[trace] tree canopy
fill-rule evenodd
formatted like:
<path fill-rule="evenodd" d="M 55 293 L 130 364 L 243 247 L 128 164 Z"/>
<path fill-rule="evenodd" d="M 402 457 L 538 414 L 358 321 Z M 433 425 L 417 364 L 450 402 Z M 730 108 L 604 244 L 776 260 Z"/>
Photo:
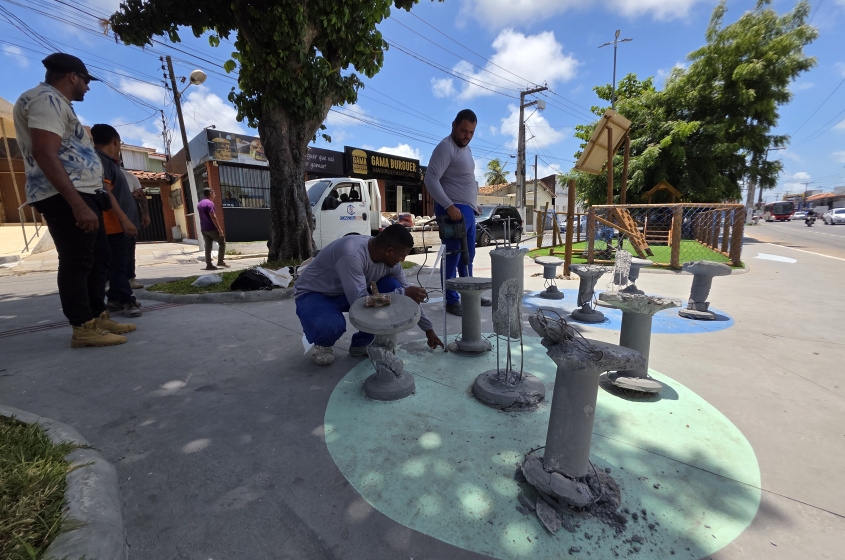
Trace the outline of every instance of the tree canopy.
<path fill-rule="evenodd" d="M 727 8 L 724 0 L 715 8 L 706 32 L 707 44 L 687 56 L 688 69 L 675 68 L 662 91 L 654 91 L 651 78 L 640 82 L 635 75 L 625 76 L 617 86 L 617 110 L 632 122 L 628 202 L 638 202 L 637 195 L 651 188 L 662 180 L 668 180 L 689 202 L 712 202 L 740 199 L 740 181 L 771 187 L 775 185 L 781 168 L 780 163 L 766 161 L 766 148 L 781 147 L 789 141 L 786 136 L 771 134 L 778 121 L 778 107 L 791 99 L 790 82 L 815 64 L 815 59 L 804 54 L 803 48 L 817 38 L 817 31 L 805 23 L 809 14 L 809 4 L 800 1 L 790 13 L 780 16 L 770 8 L 771 0 L 758 0 L 754 9 L 745 13 L 733 24 L 723 25 Z M 606 203 L 606 175 L 596 176 L 574 173 L 565 177 L 576 179 L 579 196 L 592 204 Z M 594 87 L 600 99 L 610 101 L 612 85 Z M 620 153 L 614 160 L 615 185 L 621 180 L 622 157 Z M 579 128 L 577 136 L 587 141 L 595 125 Z M 593 107 L 593 111 L 600 116 L 606 108 Z"/>
<path fill-rule="evenodd" d="M 271 260 L 302 260 L 311 254 L 312 213 L 302 181 L 307 144 L 316 136 L 331 106 L 355 102 L 361 81 L 355 71 L 372 78 L 380 69 L 388 46 L 376 26 L 390 15 L 391 5 L 408 11 L 419 0 L 373 0 L 369 2 L 340 2 L 328 0 L 126 0 L 109 20 L 118 38 L 129 45 L 145 46 L 153 36 L 167 35 L 172 42 L 179 42 L 181 29 L 186 26 L 197 37 L 207 34 L 211 46 L 217 46 L 234 34 L 234 50 L 224 67 L 226 72 L 238 72 L 238 88 L 233 88 L 228 97 L 238 110 L 238 118 L 258 129 L 270 165 L 271 181 L 271 225 L 269 247 Z"/>
<path fill-rule="evenodd" d="M 487 170 L 485 173 L 486 181 L 486 185 L 490 185 L 507 184 L 508 182 L 507 176 L 511 173 L 503 170 L 503 166 L 500 160 L 497 158 L 492 160 L 488 163 Z"/>

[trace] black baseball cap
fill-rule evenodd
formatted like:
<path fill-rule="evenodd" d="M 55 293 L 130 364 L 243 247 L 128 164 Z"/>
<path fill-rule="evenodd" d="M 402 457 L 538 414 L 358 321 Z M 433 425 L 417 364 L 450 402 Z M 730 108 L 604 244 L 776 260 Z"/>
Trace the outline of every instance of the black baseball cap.
<path fill-rule="evenodd" d="M 78 74 L 87 80 L 100 81 L 89 74 L 85 65 L 80 59 L 72 55 L 65 53 L 54 53 L 47 56 L 42 62 L 46 69 L 52 72 L 61 73 L 74 73 Z"/>

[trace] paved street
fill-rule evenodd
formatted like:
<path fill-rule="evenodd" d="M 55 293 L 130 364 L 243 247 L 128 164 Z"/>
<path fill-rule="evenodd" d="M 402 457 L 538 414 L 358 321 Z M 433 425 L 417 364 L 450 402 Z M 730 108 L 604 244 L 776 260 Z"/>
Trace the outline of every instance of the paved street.
<path fill-rule="evenodd" d="M 258 558 L 435 559 L 586 557 L 566 553 L 571 544 L 593 551 L 583 533 L 547 535 L 534 517 L 520 517 L 532 540 L 521 549 L 472 547 L 471 536 L 498 527 L 515 512 L 510 507 L 430 531 L 415 518 L 426 514 L 412 499 L 398 513 L 373 496 L 337 466 L 327 417 L 340 414 L 335 401 L 364 363 L 346 355 L 351 328 L 336 345 L 337 360 L 331 367 L 317 368 L 303 352 L 300 326 L 291 300 L 260 303 L 163 306 L 140 295 L 146 311 L 127 344 L 110 348 L 72 350 L 69 345 L 70 330 L 64 326 L 11 334 L 13 330 L 62 322 L 53 272 L 0 278 L 0 402 L 72 425 L 117 467 L 131 558 L 145 560 Z M 757 514 L 745 520 L 720 490 L 729 470 L 717 441 L 708 441 L 708 429 L 680 416 L 678 426 L 660 424 L 672 438 L 638 446 L 615 431 L 609 417 L 598 418 L 593 441 L 613 441 L 626 450 L 622 463 L 605 454 L 595 460 L 611 462 L 615 474 L 660 457 L 671 444 L 695 452 L 677 468 L 693 469 L 715 486 L 699 488 L 693 479 L 679 480 L 676 492 L 655 493 L 650 506 L 656 519 L 668 519 L 683 497 L 706 500 L 699 516 L 733 522 L 741 534 L 715 549 L 703 538 L 669 553 L 667 546 L 630 554 L 632 558 L 792 559 L 835 559 L 845 544 L 845 489 L 835 482 L 845 460 L 842 361 L 845 345 L 840 323 L 823 319 L 845 313 L 845 299 L 838 297 L 845 261 L 748 239 L 743 256 L 751 272 L 715 279 L 709 300 L 734 321 L 728 329 L 697 334 L 653 334 L 650 366 L 685 395 L 690 391 L 724 417 L 747 439 L 757 462 L 743 465 L 759 473 L 761 490 L 740 480 L 732 481 L 759 495 Z M 433 409 L 412 418 L 401 415 L 413 407 L 368 405 L 369 413 L 383 412 L 368 431 L 375 443 L 398 425 L 425 427 L 446 420 L 457 435 L 478 429 L 476 404 L 469 401 L 453 416 L 438 419 Z M 637 284 L 650 293 L 686 299 L 692 276 L 646 271 Z M 160 254 L 161 262 L 148 262 L 137 270 L 141 282 L 198 274 L 198 264 L 182 264 Z M 586 337 L 617 343 L 618 331 L 598 326 L 577 326 Z M 525 290 L 542 289 L 541 267 L 526 260 Z M 431 363 L 453 360 L 453 372 L 472 373 L 472 361 L 440 354 Z M 437 293 L 427 309 L 439 333 L 445 320 Z M 484 463 L 470 440 L 461 448 L 471 471 Z M 489 248 L 478 252 L 475 275 L 490 275 Z M 431 383 L 423 362 L 410 360 L 419 376 L 418 392 Z M 513 438 L 520 453 L 529 450 L 519 434 L 500 433 L 495 441 Z M 409 345 L 423 336 L 416 328 L 399 336 L 400 345 Z M 447 315 L 449 337 L 460 331 L 460 319 Z M 639 417 L 636 406 L 617 421 L 628 425 Z M 437 494 L 438 483 L 416 489 L 416 496 Z M 690 535 L 667 533 L 665 542 L 684 542 Z M 491 331 L 489 310 L 482 314 L 482 332 Z M 561 290 L 575 290 L 578 281 L 560 280 Z M 408 277 L 426 284 L 429 269 Z M 402 460 L 386 448 L 385 465 Z M 434 254 L 410 257 L 431 266 Z M 541 545 L 560 552 L 549 556 L 537 555 Z M 467 507 L 456 497 L 446 508 Z M 548 361 L 541 348 L 531 359 Z M 509 416 L 499 414 L 492 424 L 498 426 Z M 568 299 L 559 303 L 570 310 L 576 303 Z M 463 402 L 465 387 L 453 391 Z M 418 475 L 406 470 L 409 485 Z M 632 500 L 632 485 L 622 494 Z"/>
<path fill-rule="evenodd" d="M 845 258 L 845 227 L 826 225 L 818 218 L 813 226 L 807 227 L 803 220 L 794 220 L 787 222 L 761 222 L 756 226 L 747 228 L 747 235 L 756 239 L 798 249 L 809 251 L 840 258 Z"/>

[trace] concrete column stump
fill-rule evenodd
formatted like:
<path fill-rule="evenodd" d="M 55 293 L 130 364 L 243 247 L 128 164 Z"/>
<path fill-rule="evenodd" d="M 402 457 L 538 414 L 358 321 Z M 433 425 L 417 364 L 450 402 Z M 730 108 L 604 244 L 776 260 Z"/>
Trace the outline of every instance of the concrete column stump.
<path fill-rule="evenodd" d="M 460 340 L 448 344 L 448 350 L 466 355 L 479 355 L 492 349 L 492 344 L 481 337 L 481 292 L 492 288 L 492 279 L 488 278 L 466 277 L 456 277 L 446 281 L 446 288 L 457 291 L 460 295 L 462 306 L 462 331 Z"/>
<path fill-rule="evenodd" d="M 646 259 L 636 258 L 632 258 L 630 265 L 630 269 L 628 277 L 629 285 L 621 290 L 622 293 L 645 295 L 643 291 L 637 288 L 636 283 L 640 273 L 641 268 L 654 265 L 652 261 Z"/>
<path fill-rule="evenodd" d="M 712 277 L 730 275 L 732 271 L 731 267 L 723 263 L 718 263 L 710 261 L 691 261 L 683 264 L 683 271 L 692 273 L 694 276 L 687 308 L 679 310 L 678 314 L 684 318 L 700 320 L 714 320 L 717 316 L 709 310 L 710 302 L 706 301 L 712 285 Z"/>
<path fill-rule="evenodd" d="M 535 258 L 535 262 L 544 267 L 543 277 L 546 281 L 546 289 L 538 295 L 538 297 L 555 300 L 559 300 L 564 298 L 564 294 L 557 288 L 555 281 L 557 273 L 556 274 L 557 267 L 563 265 L 563 260 L 557 257 L 551 256 L 541 257 Z"/>
<path fill-rule="evenodd" d="M 509 279 L 500 286 L 498 307 L 493 314 L 494 330 L 497 336 L 497 367 L 479 375 L 473 384 L 473 395 L 482 402 L 498 408 L 509 409 L 534 410 L 534 406 L 545 399 L 545 385 L 537 377 L 525 372 L 523 368 L 522 321 L 522 290 L 517 279 Z M 520 367 L 518 372 L 513 368 L 511 357 L 511 339 L 518 339 L 520 344 Z M 507 343 L 505 367 L 501 367 L 500 354 L 501 337 L 506 337 Z"/>
<path fill-rule="evenodd" d="M 595 286 L 599 277 L 610 271 L 610 268 L 598 265 L 582 264 L 570 265 L 570 271 L 578 275 L 580 279 L 578 298 L 578 303 L 579 309 L 574 310 L 571 314 L 572 318 L 578 321 L 588 323 L 598 323 L 604 321 L 604 315 L 600 312 L 594 309 L 591 304 L 595 291 Z"/>
<path fill-rule="evenodd" d="M 556 379 L 543 458 L 530 454 L 522 464 L 522 471 L 528 483 L 563 506 L 587 507 L 600 498 L 588 480 L 589 459 L 600 374 L 605 371 L 642 368 L 645 362 L 644 357 L 635 350 L 607 343 L 582 338 L 576 332 L 561 321 L 546 321 L 540 313 L 529 317 L 530 325 L 543 337 L 542 343 L 547 349 L 547 355 L 557 364 Z"/>
<path fill-rule="evenodd" d="M 499 298 L 499 292 L 503 283 L 511 279 L 517 279 L 519 287 L 519 293 L 522 294 L 524 287 L 524 255 L 528 252 L 528 248 L 514 248 L 496 248 L 490 252 L 491 264 L 492 288 L 492 310 L 494 313 L 497 309 Z"/>
<path fill-rule="evenodd" d="M 681 300 L 669 298 L 661 298 L 638 294 L 618 293 L 606 293 L 599 294 L 599 299 L 607 305 L 619 309 L 623 312 L 619 345 L 638 351 L 643 357 L 645 362 L 640 367 L 614 371 L 607 374 L 606 379 L 614 386 L 623 389 L 643 393 L 657 393 L 662 389 L 662 385 L 648 375 L 648 366 L 653 315 L 661 310 L 681 306 Z"/>
<path fill-rule="evenodd" d="M 368 355 L 377 371 L 366 379 L 363 386 L 364 393 L 372 399 L 384 401 L 398 400 L 415 393 L 415 382 L 412 375 L 404 371 L 404 362 L 396 357 L 397 334 L 410 329 L 418 322 L 420 315 L 420 306 L 414 301 L 405 295 L 393 293 L 391 297 L 391 304 L 383 307 L 365 307 L 365 298 L 361 298 L 354 302 L 349 311 L 350 323 L 360 331 L 376 335 L 373 342 L 368 347 Z"/>

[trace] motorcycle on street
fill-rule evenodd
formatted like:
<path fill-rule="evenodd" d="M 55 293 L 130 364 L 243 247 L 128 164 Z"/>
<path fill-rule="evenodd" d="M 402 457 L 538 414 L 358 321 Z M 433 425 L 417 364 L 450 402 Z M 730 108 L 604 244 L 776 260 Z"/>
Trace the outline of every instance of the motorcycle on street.
<path fill-rule="evenodd" d="M 809 227 L 811 227 L 814 223 L 816 219 L 815 216 L 810 216 L 808 215 L 805 219 L 805 225 Z"/>

